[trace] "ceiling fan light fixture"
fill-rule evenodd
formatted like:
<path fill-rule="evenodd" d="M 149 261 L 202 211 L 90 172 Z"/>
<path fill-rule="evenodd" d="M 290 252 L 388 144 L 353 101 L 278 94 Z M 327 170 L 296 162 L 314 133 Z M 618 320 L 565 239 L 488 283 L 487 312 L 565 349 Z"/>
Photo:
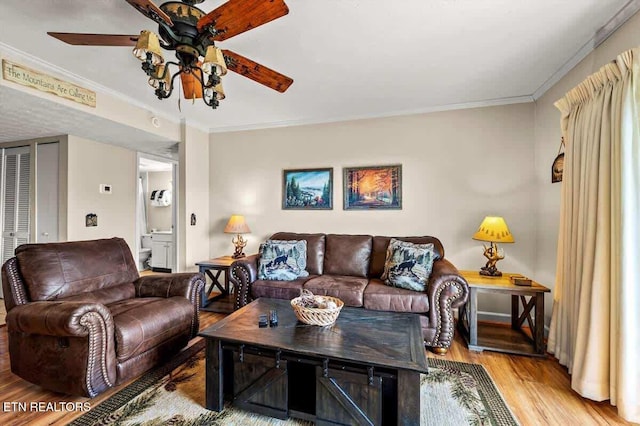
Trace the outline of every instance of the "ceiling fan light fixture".
<path fill-rule="evenodd" d="M 134 56 L 143 61 L 150 59 L 152 64 L 156 66 L 163 63 L 164 61 L 158 37 L 155 33 L 147 30 L 142 30 L 133 51 Z"/>
<path fill-rule="evenodd" d="M 227 68 L 226 64 L 222 50 L 217 47 L 213 45 L 207 47 L 205 56 L 202 68 L 205 73 L 210 74 L 215 74 L 219 76 L 223 76 L 227 74 Z"/>
<path fill-rule="evenodd" d="M 215 93 L 215 98 L 219 101 L 225 99 L 226 97 L 223 87 L 221 82 L 219 83 L 213 87 L 205 89 L 205 98 L 209 99 L 213 98 Z"/>
<path fill-rule="evenodd" d="M 164 83 L 163 87 L 165 90 L 169 88 L 171 83 L 171 75 L 168 68 L 163 64 L 156 66 L 155 69 L 155 73 L 151 75 L 148 81 L 149 85 L 156 89 L 160 88 L 160 83 Z"/>

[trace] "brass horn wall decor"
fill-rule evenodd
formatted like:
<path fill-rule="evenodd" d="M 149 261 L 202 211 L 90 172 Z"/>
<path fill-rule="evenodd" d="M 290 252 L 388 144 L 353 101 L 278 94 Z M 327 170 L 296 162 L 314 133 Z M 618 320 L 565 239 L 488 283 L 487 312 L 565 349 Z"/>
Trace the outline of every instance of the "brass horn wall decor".
<path fill-rule="evenodd" d="M 564 154 L 563 150 L 564 146 L 564 137 L 562 137 L 557 157 L 554 159 L 551 170 L 551 182 L 554 183 L 563 181 L 564 159 Z"/>

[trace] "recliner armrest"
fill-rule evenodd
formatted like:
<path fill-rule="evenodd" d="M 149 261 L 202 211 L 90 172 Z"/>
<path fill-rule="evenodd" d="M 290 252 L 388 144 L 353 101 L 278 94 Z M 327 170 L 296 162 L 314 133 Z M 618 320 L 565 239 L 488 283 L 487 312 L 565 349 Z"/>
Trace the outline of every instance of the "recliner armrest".
<path fill-rule="evenodd" d="M 113 337 L 113 321 L 110 311 L 103 304 L 71 301 L 39 301 L 16 306 L 8 312 L 6 319 L 9 331 L 61 337 L 74 337 L 87 336 L 96 321 L 100 322 L 99 327 L 101 331 Z"/>
<path fill-rule="evenodd" d="M 236 291 L 235 309 L 239 309 L 249 303 L 251 298 L 251 284 L 258 279 L 258 262 L 260 255 L 258 254 L 254 254 L 237 260 L 231 264 L 231 275 L 235 283 Z"/>
<path fill-rule="evenodd" d="M 27 380 L 57 392 L 93 397 L 115 385 L 117 379 L 116 366 L 114 321 L 108 309 L 103 304 L 77 301 L 38 301 L 16 306 L 7 313 L 7 326 L 9 337 L 11 372 Z M 60 363 L 48 366 L 45 373 L 42 369 L 43 353 L 50 359 L 59 359 Z"/>
<path fill-rule="evenodd" d="M 134 282 L 135 292 L 136 297 L 162 297 L 166 298 L 175 297 L 183 297 L 190 301 L 193 306 L 193 313 L 191 337 L 195 337 L 199 330 L 199 311 L 203 289 L 205 285 L 205 277 L 200 273 L 174 273 L 166 275 L 151 275 L 140 277 Z"/>
<path fill-rule="evenodd" d="M 202 286 L 204 286 L 204 276 L 199 273 L 176 273 L 167 275 L 150 275 L 139 277 L 134 283 L 136 293 L 136 297 L 163 297 L 167 298 L 177 296 L 181 296 L 186 298 L 195 302 L 194 297 L 199 296 Z"/>

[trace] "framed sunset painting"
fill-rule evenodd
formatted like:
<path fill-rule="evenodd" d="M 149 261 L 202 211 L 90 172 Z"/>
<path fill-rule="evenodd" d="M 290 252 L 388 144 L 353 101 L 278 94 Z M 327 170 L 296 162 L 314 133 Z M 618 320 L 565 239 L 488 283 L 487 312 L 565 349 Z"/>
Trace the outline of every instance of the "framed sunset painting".
<path fill-rule="evenodd" d="M 402 165 L 391 165 L 386 166 L 352 167 L 343 169 L 344 201 L 344 210 L 361 209 L 402 209 Z"/>

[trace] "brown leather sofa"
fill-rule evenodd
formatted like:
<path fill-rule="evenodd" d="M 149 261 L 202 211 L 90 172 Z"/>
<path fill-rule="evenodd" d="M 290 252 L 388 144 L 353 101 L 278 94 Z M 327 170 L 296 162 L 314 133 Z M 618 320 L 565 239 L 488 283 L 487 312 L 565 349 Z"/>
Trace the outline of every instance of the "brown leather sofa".
<path fill-rule="evenodd" d="M 122 238 L 59 243 L 21 245 L 15 250 L 16 255 L 2 266 L 2 282 L 5 300 L 11 369 L 13 373 L 30 382 L 52 391 L 91 397 L 140 374 L 181 350 L 198 331 L 200 296 L 205 279 L 201 274 L 187 273 L 140 277 L 128 246 Z"/>
<path fill-rule="evenodd" d="M 252 255 L 234 262 L 231 267 L 232 277 L 237 282 L 235 307 L 239 308 L 259 297 L 292 299 L 300 295 L 301 289 L 307 289 L 316 294 L 338 297 L 348 306 L 377 310 L 399 312 L 411 312 L 420 314 L 425 345 L 440 354 L 446 353 L 452 342 L 454 330 L 453 308 L 461 306 L 468 299 L 468 284 L 453 265 L 444 258 L 444 248 L 436 237 L 395 237 L 401 240 L 419 244 L 433 243 L 440 258 L 434 262 L 426 292 L 417 292 L 385 285 L 380 279 L 384 269 L 386 253 L 391 237 L 363 235 L 309 234 L 279 232 L 269 238 L 276 240 L 307 240 L 307 270 L 310 276 L 291 281 L 276 281 L 258 280 L 258 255 Z"/>

